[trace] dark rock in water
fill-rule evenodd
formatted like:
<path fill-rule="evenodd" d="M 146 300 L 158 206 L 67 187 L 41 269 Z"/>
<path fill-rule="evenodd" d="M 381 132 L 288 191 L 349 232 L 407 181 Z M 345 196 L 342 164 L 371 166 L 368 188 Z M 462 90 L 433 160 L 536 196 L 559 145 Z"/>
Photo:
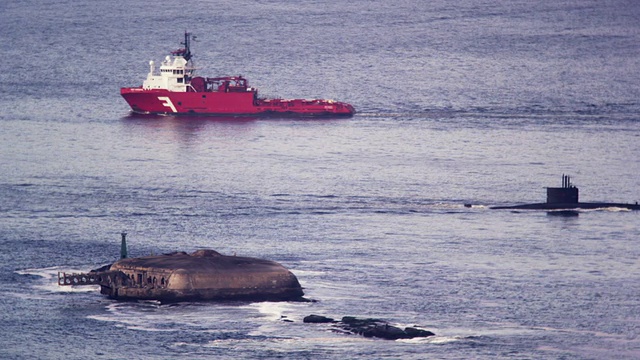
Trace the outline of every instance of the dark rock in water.
<path fill-rule="evenodd" d="M 384 339 L 393 340 L 404 338 L 410 338 L 408 334 L 398 327 L 392 326 L 385 322 L 378 319 L 359 319 L 354 317 L 346 316 L 342 318 L 341 328 L 355 334 L 361 335 L 367 337 L 375 337 Z"/>
<path fill-rule="evenodd" d="M 334 319 L 328 317 L 317 315 L 312 315 L 306 316 L 303 320 L 304 323 L 331 323 L 335 321 Z"/>
<path fill-rule="evenodd" d="M 361 319 L 355 317 L 349 316 L 344 316 L 341 320 L 341 322 L 345 325 L 356 327 L 362 327 L 378 323 L 384 323 L 382 320 L 378 319 L 371 318 Z"/>
<path fill-rule="evenodd" d="M 393 340 L 404 338 L 409 338 L 403 330 L 397 327 L 386 324 L 379 324 L 374 326 L 363 329 L 362 335 L 366 337 L 375 337 L 384 339 Z"/>
<path fill-rule="evenodd" d="M 434 333 L 413 327 L 408 327 L 403 329 L 390 325 L 386 322 L 380 319 L 368 318 L 363 319 L 350 316 L 345 316 L 338 322 L 334 324 L 334 327 L 345 333 L 390 340 L 405 339 L 420 337 L 427 337 L 435 335 Z M 310 315 L 304 318 L 304 323 L 320 323 L 335 322 L 331 318 L 315 315 Z"/>
<path fill-rule="evenodd" d="M 282 315 L 280 319 L 281 321 L 286 322 L 293 322 L 293 320 L 287 318 L 286 316 Z"/>
<path fill-rule="evenodd" d="M 419 329 L 412 327 L 406 327 L 404 331 L 412 338 L 417 337 L 427 337 L 436 335 L 433 332 L 421 329 Z"/>

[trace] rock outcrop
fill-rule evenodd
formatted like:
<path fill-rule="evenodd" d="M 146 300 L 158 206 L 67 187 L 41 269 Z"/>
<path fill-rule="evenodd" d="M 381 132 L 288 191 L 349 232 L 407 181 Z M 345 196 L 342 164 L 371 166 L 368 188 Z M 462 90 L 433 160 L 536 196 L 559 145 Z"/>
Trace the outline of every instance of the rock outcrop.
<path fill-rule="evenodd" d="M 60 285 L 81 285 L 100 284 L 101 293 L 118 300 L 158 300 L 162 302 L 223 300 L 277 301 L 286 300 L 303 300 L 303 291 L 295 275 L 281 265 L 272 261 L 254 258 L 235 256 L 226 256 L 212 250 L 200 250 L 190 254 L 178 252 L 163 255 L 120 259 L 107 268 L 102 268 L 87 274 L 64 274 L 59 279 Z"/>
<path fill-rule="evenodd" d="M 364 319 L 348 316 L 344 316 L 339 322 L 331 318 L 319 315 L 309 315 L 302 320 L 306 323 L 331 323 L 333 328 L 345 333 L 361 335 L 365 337 L 372 337 L 390 340 L 405 339 L 434 336 L 434 333 L 417 327 L 406 327 L 402 329 L 398 327 L 390 325 L 386 322 L 379 319 L 368 318 Z"/>

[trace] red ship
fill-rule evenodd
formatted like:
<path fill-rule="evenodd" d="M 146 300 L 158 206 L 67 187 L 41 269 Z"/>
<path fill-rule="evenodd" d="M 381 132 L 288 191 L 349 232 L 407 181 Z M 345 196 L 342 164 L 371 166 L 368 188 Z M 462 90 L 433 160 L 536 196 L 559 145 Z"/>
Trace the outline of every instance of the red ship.
<path fill-rule="evenodd" d="M 185 32 L 184 48 L 171 52 L 173 56 L 167 56 L 161 64 L 159 74 L 155 74 L 155 63 L 150 61 L 150 71 L 142 86 L 121 88 L 121 94 L 135 113 L 146 114 L 195 115 L 224 116 L 290 115 L 301 116 L 352 116 L 355 112 L 354 107 L 347 103 L 321 99 L 271 99 L 258 97 L 258 89 L 249 86 L 247 80 L 241 76 L 231 76 L 210 78 L 195 76 L 196 68 L 193 63 L 190 48 L 191 33 Z"/>

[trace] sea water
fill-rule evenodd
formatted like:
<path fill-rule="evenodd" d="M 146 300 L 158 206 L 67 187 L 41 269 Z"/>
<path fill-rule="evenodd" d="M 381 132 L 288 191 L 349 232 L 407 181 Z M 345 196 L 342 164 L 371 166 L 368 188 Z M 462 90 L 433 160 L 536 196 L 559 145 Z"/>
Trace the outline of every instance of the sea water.
<path fill-rule="evenodd" d="M 356 358 L 449 359 L 474 358 L 563 359 L 640 358 L 640 318 L 639 213 L 614 208 L 580 211 L 577 217 L 550 216 L 544 211 L 490 210 L 490 206 L 545 201 L 545 186 L 561 186 L 561 174 L 570 174 L 584 201 L 634 202 L 640 200 L 640 5 L 633 1 L 353 1 L 347 2 L 291 1 L 108 2 L 31 0 L 0 3 L 0 196 L 0 358 L 12 359 Z M 96 287 L 72 288 L 57 286 L 57 271 L 87 271 L 118 259 L 121 231 L 128 232 L 130 257 L 211 248 L 220 252 L 275 260 L 293 271 L 311 303 L 199 303 L 115 302 L 102 296 Z M 242 75 L 264 95 L 291 98 L 328 98 L 353 103 L 359 113 L 349 119 L 133 117 L 118 88 L 141 85 L 151 59 L 157 62 L 179 46 L 185 30 L 198 35 L 191 47 L 201 76 Z M 378 317 L 398 326 L 420 326 L 435 333 L 435 337 L 398 341 L 375 340 L 333 332 L 329 326 L 301 322 L 305 315 Z"/>

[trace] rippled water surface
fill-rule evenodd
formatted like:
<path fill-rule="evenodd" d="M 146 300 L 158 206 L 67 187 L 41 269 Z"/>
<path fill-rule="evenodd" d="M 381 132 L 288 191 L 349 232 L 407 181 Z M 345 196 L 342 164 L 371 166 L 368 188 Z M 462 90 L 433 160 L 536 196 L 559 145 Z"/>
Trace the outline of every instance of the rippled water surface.
<path fill-rule="evenodd" d="M 584 201 L 640 202 L 640 47 L 640 5 L 633 1 L 422 1 L 325 3 L 316 1 L 116 2 L 51 2 L 36 0 L 0 3 L 0 203 L 0 317 L 2 358 L 129 359 L 257 358 L 548 359 L 640 358 L 640 318 L 639 213 L 615 208 L 581 211 L 577 217 L 552 216 L 542 211 L 490 210 L 489 206 L 545 201 L 545 186 L 560 186 L 562 174 L 570 174 Z M 130 256 L 205 248 L 274 260 L 294 271 L 312 303 L 119 303 L 102 297 L 96 288 L 58 288 L 57 271 L 86 271 L 116 260 L 121 230 L 128 231 Z M 359 113 L 350 119 L 132 117 L 118 88 L 139 85 L 148 71 L 148 60 L 158 61 L 178 45 L 185 29 L 199 36 L 192 46 L 202 76 L 242 74 L 266 96 L 331 98 L 352 103 Z M 436 333 L 436 337 L 399 341 L 374 340 L 332 332 L 328 326 L 301 323 L 308 315 L 378 317 L 398 326 L 419 325 Z"/>

